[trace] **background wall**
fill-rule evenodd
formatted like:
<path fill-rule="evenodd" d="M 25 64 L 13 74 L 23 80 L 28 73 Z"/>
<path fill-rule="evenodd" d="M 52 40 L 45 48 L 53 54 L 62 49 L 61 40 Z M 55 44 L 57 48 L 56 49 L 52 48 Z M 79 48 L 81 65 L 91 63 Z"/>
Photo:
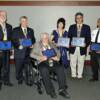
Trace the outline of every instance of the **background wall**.
<path fill-rule="evenodd" d="M 100 16 L 100 7 L 98 6 L 0 6 L 0 10 L 6 10 L 8 14 L 8 22 L 14 26 L 12 27 L 18 26 L 19 24 L 19 20 L 20 16 L 26 15 L 29 19 L 29 26 L 33 28 L 35 32 L 35 36 L 37 39 L 38 40 L 41 33 L 42 32 L 48 32 L 50 34 L 54 28 L 55 30 L 56 28 L 56 23 L 58 18 L 63 17 L 66 19 L 66 30 L 68 30 L 69 26 L 74 23 L 74 17 L 75 13 L 80 11 L 80 12 L 84 13 L 84 23 L 89 24 L 91 26 L 91 30 L 95 29 L 96 27 L 96 22 L 97 20 Z M 87 60 L 89 58 L 88 56 Z"/>

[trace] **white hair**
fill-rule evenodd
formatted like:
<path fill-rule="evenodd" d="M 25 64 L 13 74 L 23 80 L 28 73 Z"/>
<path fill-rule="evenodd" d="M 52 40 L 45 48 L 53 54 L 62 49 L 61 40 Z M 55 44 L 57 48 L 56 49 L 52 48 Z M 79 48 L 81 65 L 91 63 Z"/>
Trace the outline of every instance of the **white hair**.
<path fill-rule="evenodd" d="M 41 33 L 40 38 L 41 40 L 44 36 L 45 35 L 49 37 L 49 34 L 45 32 L 43 33 Z"/>

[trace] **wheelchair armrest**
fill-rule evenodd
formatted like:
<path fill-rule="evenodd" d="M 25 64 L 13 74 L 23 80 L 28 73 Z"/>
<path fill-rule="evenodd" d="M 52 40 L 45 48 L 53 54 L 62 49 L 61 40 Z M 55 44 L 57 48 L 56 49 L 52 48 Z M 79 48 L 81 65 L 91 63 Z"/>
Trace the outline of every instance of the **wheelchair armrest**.
<path fill-rule="evenodd" d="M 38 62 L 37 59 L 33 58 L 30 57 L 32 63 L 36 66 L 38 66 Z"/>

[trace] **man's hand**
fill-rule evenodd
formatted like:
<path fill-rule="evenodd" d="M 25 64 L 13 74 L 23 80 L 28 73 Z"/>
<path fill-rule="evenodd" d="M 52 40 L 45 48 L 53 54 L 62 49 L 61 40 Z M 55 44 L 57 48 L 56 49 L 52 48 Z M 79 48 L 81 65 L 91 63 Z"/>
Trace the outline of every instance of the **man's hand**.
<path fill-rule="evenodd" d="M 46 61 L 47 59 L 47 57 L 46 56 L 42 56 L 39 58 L 40 62 Z"/>
<path fill-rule="evenodd" d="M 83 44 L 85 45 L 80 47 L 86 47 L 86 44 Z"/>
<path fill-rule="evenodd" d="M 20 44 L 19 49 L 22 50 L 23 48 L 22 44 L 21 46 Z"/>
<path fill-rule="evenodd" d="M 35 46 L 33 45 L 31 46 L 29 47 L 32 48 Z"/>
<path fill-rule="evenodd" d="M 51 59 L 55 61 L 58 61 L 58 57 L 56 56 L 51 58 Z"/>

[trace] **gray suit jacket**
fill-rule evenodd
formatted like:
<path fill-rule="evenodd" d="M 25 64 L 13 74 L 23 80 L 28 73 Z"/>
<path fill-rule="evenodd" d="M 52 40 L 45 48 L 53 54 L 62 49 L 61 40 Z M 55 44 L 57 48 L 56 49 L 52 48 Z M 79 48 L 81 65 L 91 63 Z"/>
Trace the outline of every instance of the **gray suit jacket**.
<path fill-rule="evenodd" d="M 40 63 L 39 59 L 42 55 L 43 57 L 42 52 L 42 48 L 41 50 L 42 46 L 41 41 L 40 41 L 36 43 L 35 43 L 34 47 L 31 52 L 30 55 L 30 57 L 35 59 L 39 61 Z M 60 53 L 56 46 L 52 43 L 50 41 L 49 45 L 50 45 L 52 49 L 53 47 L 55 51 L 59 60 L 60 60 Z"/>

